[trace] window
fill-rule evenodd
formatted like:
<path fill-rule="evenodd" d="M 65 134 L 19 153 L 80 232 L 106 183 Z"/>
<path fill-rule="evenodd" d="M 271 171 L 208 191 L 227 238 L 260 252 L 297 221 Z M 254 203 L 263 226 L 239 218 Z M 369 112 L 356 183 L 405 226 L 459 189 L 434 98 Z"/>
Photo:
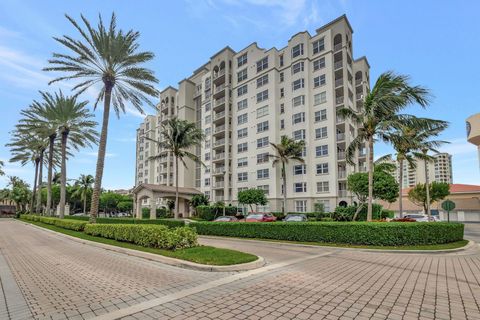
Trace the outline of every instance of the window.
<path fill-rule="evenodd" d="M 246 142 L 242 143 L 241 143 L 237 145 L 237 152 L 239 153 L 248 151 L 248 143 Z"/>
<path fill-rule="evenodd" d="M 259 72 L 268 68 L 268 56 L 264 58 L 258 61 L 257 60 L 256 66 L 257 64 L 257 72 Z"/>
<path fill-rule="evenodd" d="M 304 62 L 302 61 L 300 62 L 298 62 L 292 65 L 292 75 L 297 73 L 300 72 L 304 71 Z"/>
<path fill-rule="evenodd" d="M 269 185 L 260 185 L 256 187 L 258 188 L 257 189 L 263 190 L 265 195 L 269 195 Z"/>
<path fill-rule="evenodd" d="M 283 98 L 285 94 L 284 88 L 280 88 L 280 98 Z"/>
<path fill-rule="evenodd" d="M 242 70 L 237 73 L 237 81 L 240 82 L 247 79 L 247 68 L 246 68 Z"/>
<path fill-rule="evenodd" d="M 302 152 L 301 156 L 304 157 L 306 157 L 307 153 L 307 147 L 305 146 L 302 151 Z"/>
<path fill-rule="evenodd" d="M 284 103 L 281 103 L 280 106 L 280 114 L 283 114 L 285 111 Z"/>
<path fill-rule="evenodd" d="M 329 182 L 327 181 L 323 181 L 321 182 L 317 182 L 317 192 L 320 193 L 324 193 L 329 192 Z"/>
<path fill-rule="evenodd" d="M 205 159 L 206 161 L 210 160 L 211 156 L 210 152 L 206 152 L 208 153 L 205 153 Z"/>
<path fill-rule="evenodd" d="M 321 39 L 314 41 L 312 45 L 313 47 L 313 54 L 316 54 L 324 50 L 325 48 L 324 42 L 324 38 L 321 38 Z"/>
<path fill-rule="evenodd" d="M 241 172 L 237 174 L 238 180 L 240 182 L 248 181 L 248 173 L 246 172 Z"/>
<path fill-rule="evenodd" d="M 204 185 L 206 186 L 210 186 L 210 178 L 205 178 L 204 181 Z"/>
<path fill-rule="evenodd" d="M 265 153 L 263 153 L 257 154 L 257 164 L 265 163 L 269 161 L 269 153 L 267 152 Z"/>
<path fill-rule="evenodd" d="M 328 163 L 321 163 L 316 165 L 316 174 L 319 175 L 324 174 L 328 174 L 329 170 L 329 168 Z"/>
<path fill-rule="evenodd" d="M 259 133 L 264 132 L 269 130 L 269 122 L 267 121 L 263 121 L 265 122 L 258 123 L 257 126 L 257 133 Z"/>
<path fill-rule="evenodd" d="M 265 116 L 269 114 L 268 105 L 266 106 L 264 106 L 257 109 L 256 114 L 257 118 L 259 118 Z"/>
<path fill-rule="evenodd" d="M 313 61 L 313 71 L 316 71 L 325 68 L 325 58 L 323 57 Z"/>
<path fill-rule="evenodd" d="M 237 124 L 240 125 L 248 122 L 248 115 L 249 114 L 245 113 L 240 115 L 237 117 Z"/>
<path fill-rule="evenodd" d="M 280 80 L 280 82 L 284 82 L 284 72 L 280 72 L 279 76 Z"/>
<path fill-rule="evenodd" d="M 305 129 L 303 129 L 299 130 L 293 131 L 293 139 L 296 140 L 305 140 L 306 138 L 306 133 Z"/>
<path fill-rule="evenodd" d="M 298 79 L 293 82 L 292 83 L 292 91 L 298 90 L 299 89 L 304 88 L 304 79 L 302 78 L 300 79 Z"/>
<path fill-rule="evenodd" d="M 303 53 L 303 43 L 297 45 L 292 48 L 292 59 L 298 56 L 303 55 L 304 51 Z"/>
<path fill-rule="evenodd" d="M 240 139 L 248 136 L 248 128 L 245 128 L 237 130 L 237 135 L 238 139 Z"/>
<path fill-rule="evenodd" d="M 279 56 L 280 66 L 280 67 L 284 66 L 284 55 L 283 54 Z"/>
<path fill-rule="evenodd" d="M 301 96 L 297 96 L 292 99 L 292 103 L 293 107 L 295 107 L 300 106 L 305 104 L 305 96 L 303 95 L 299 95 Z"/>
<path fill-rule="evenodd" d="M 317 203 L 322 204 L 323 204 L 324 213 L 325 212 L 330 212 L 330 201 L 328 200 L 317 200 Z"/>
<path fill-rule="evenodd" d="M 318 105 L 326 102 L 326 92 L 320 92 L 322 93 L 315 94 L 314 97 L 314 105 Z"/>
<path fill-rule="evenodd" d="M 314 88 L 316 88 L 322 86 L 326 84 L 326 79 L 325 74 L 318 76 L 314 78 Z"/>
<path fill-rule="evenodd" d="M 306 182 L 296 182 L 298 183 L 294 183 L 294 192 L 299 193 L 305 192 L 307 191 L 306 186 Z"/>
<path fill-rule="evenodd" d="M 207 124 L 211 123 L 211 115 L 209 115 L 205 117 L 205 123 Z"/>
<path fill-rule="evenodd" d="M 328 154 L 328 145 L 320 145 L 322 146 L 317 146 L 315 150 L 316 150 L 316 156 L 318 157 L 327 156 Z"/>
<path fill-rule="evenodd" d="M 327 118 L 327 110 L 325 109 L 321 109 L 323 110 L 316 111 L 314 115 L 315 121 L 316 122 L 325 121 Z"/>
<path fill-rule="evenodd" d="M 293 114 L 292 119 L 292 124 L 296 124 L 300 123 L 305 122 L 305 112 L 301 112 L 299 113 Z"/>
<path fill-rule="evenodd" d="M 284 129 L 285 127 L 285 123 L 284 119 L 281 119 L 280 122 L 280 129 Z"/>
<path fill-rule="evenodd" d="M 208 140 L 206 141 L 205 142 L 205 148 L 210 148 L 211 144 L 211 142 L 212 141 Z"/>
<path fill-rule="evenodd" d="M 327 138 L 327 127 L 322 127 L 320 128 L 316 128 L 315 131 L 315 138 L 318 139 L 322 139 Z"/>
<path fill-rule="evenodd" d="M 247 93 L 248 91 L 248 84 L 247 86 L 246 84 L 242 86 L 237 89 L 237 96 L 239 97 Z"/>
<path fill-rule="evenodd" d="M 240 101 L 237 103 L 237 110 L 240 111 L 247 108 L 248 106 L 248 101 L 249 100 L 245 99 Z"/>
<path fill-rule="evenodd" d="M 259 93 L 257 93 L 257 103 L 264 101 L 268 99 L 268 90 L 269 89 L 265 90 Z"/>
<path fill-rule="evenodd" d="M 244 158 L 238 158 L 237 161 L 237 166 L 240 167 L 247 167 L 248 165 L 248 158 L 246 157 L 242 157 Z"/>
<path fill-rule="evenodd" d="M 257 139 L 257 148 L 260 148 L 268 146 L 269 142 L 269 137 L 267 136 L 268 137 L 264 137 Z"/>
<path fill-rule="evenodd" d="M 261 169 L 257 170 L 257 179 L 265 179 L 269 178 L 269 170 L 268 168 L 266 169 Z"/>
<path fill-rule="evenodd" d="M 247 59 L 247 53 L 244 53 L 244 54 L 238 57 L 237 58 L 237 66 L 239 67 L 244 65 L 248 62 Z"/>
<path fill-rule="evenodd" d="M 295 211 L 298 212 L 306 212 L 307 210 L 307 200 L 298 200 L 296 201 L 295 202 Z"/>
<path fill-rule="evenodd" d="M 306 174 L 306 166 L 305 164 L 301 164 L 299 165 L 294 165 L 293 168 L 293 174 L 296 175 L 302 175 Z"/>
<path fill-rule="evenodd" d="M 211 110 L 211 103 L 209 102 L 210 103 L 206 103 L 205 106 L 205 111 L 207 112 Z"/>
<path fill-rule="evenodd" d="M 259 88 L 263 86 L 264 85 L 268 84 L 269 81 L 268 74 L 265 74 L 265 75 L 257 79 L 256 84 L 257 84 L 257 88 Z"/>

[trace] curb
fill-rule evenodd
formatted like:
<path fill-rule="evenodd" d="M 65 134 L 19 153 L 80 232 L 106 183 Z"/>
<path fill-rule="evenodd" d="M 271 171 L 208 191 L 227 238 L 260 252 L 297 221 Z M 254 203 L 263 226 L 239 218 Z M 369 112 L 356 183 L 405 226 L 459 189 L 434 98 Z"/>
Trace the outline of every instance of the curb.
<path fill-rule="evenodd" d="M 152 261 L 158 262 L 164 264 L 181 268 L 199 271 L 214 272 L 237 272 L 251 270 L 263 267 L 266 263 L 264 258 L 260 256 L 254 261 L 242 264 L 222 266 L 206 265 L 188 261 L 141 251 L 125 248 L 120 248 L 115 246 L 82 239 L 54 231 L 21 221 L 15 220 L 26 225 L 64 237 L 76 242 L 115 252 Z"/>
<path fill-rule="evenodd" d="M 407 253 L 410 254 L 423 254 L 428 253 L 432 254 L 451 253 L 465 251 L 475 246 L 477 244 L 471 240 L 464 246 L 459 248 L 450 249 L 430 250 L 405 250 L 397 249 L 399 250 L 389 249 L 377 249 L 355 248 L 351 248 L 331 246 L 326 246 L 305 244 L 301 244 L 278 241 L 260 240 L 245 238 L 230 237 L 214 236 L 208 236 L 200 235 L 199 234 L 200 238 L 218 240 L 234 240 L 247 241 L 259 243 L 264 243 L 273 244 L 281 246 L 303 247 L 310 248 L 317 248 L 335 250 L 340 250 L 360 252 L 394 253 L 397 254 Z"/>

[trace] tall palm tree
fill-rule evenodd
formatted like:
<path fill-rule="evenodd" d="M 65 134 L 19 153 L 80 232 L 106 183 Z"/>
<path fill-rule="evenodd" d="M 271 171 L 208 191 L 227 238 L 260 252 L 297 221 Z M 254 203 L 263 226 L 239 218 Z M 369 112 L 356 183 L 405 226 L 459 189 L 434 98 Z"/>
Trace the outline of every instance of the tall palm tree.
<path fill-rule="evenodd" d="M 286 213 L 287 199 L 287 188 L 286 167 L 290 160 L 302 163 L 306 162 L 302 157 L 303 150 L 305 146 L 305 140 L 296 141 L 291 138 L 287 136 L 283 135 L 279 144 L 271 143 L 270 144 L 273 148 L 277 154 L 269 154 L 268 156 L 274 159 L 272 163 L 274 167 L 279 164 L 281 165 L 281 175 L 283 186 L 283 202 L 282 211 L 284 215 Z"/>
<path fill-rule="evenodd" d="M 79 179 L 76 180 L 75 185 L 78 187 L 72 196 L 79 196 L 80 198 L 83 202 L 83 213 L 86 214 L 87 202 L 88 195 L 90 192 L 92 188 L 92 186 L 94 182 L 94 177 L 91 175 L 87 175 L 81 174 L 79 178 Z"/>
<path fill-rule="evenodd" d="M 4 176 L 5 174 L 4 170 L 3 172 L 4 163 L 1 159 L 0 161 L 0 176 Z"/>
<path fill-rule="evenodd" d="M 143 114 L 142 102 L 154 107 L 148 96 L 157 96 L 157 90 L 153 87 L 158 81 L 152 71 L 141 65 L 153 59 L 154 54 L 150 52 L 138 52 L 139 45 L 138 40 L 141 33 L 130 30 L 126 32 L 117 28 L 115 14 L 112 15 L 109 26 L 105 26 L 100 15 L 96 30 L 82 14 L 81 18 L 85 27 L 81 27 L 74 19 L 67 15 L 66 17 L 80 34 L 80 40 L 76 40 L 68 36 L 54 39 L 71 51 L 71 55 L 59 53 L 54 53 L 53 58 L 49 60 L 51 66 L 43 69 L 47 71 L 62 72 L 67 74 L 55 79 L 49 83 L 66 80 L 76 79 L 80 81 L 73 88 L 77 95 L 94 86 L 101 85 L 101 89 L 96 99 L 95 106 L 103 99 L 103 118 L 99 146 L 91 208 L 91 222 L 95 222 L 98 214 L 98 209 L 105 158 L 110 108 L 111 102 L 117 115 L 125 111 L 125 103 L 129 102 Z"/>
<path fill-rule="evenodd" d="M 388 134 L 389 138 L 396 152 L 396 159 L 399 169 L 399 213 L 400 217 L 403 217 L 403 201 L 402 197 L 403 179 L 403 169 L 405 161 L 410 168 L 416 168 L 417 162 L 418 159 L 428 160 L 426 156 L 422 153 L 419 153 L 418 150 L 426 147 L 429 151 L 439 146 L 443 142 L 437 141 L 428 142 L 428 139 L 439 135 L 444 129 L 448 127 L 448 122 L 444 121 L 425 118 L 416 118 L 414 122 L 408 125 L 403 125 Z M 391 158 L 391 154 L 387 156 Z"/>
<path fill-rule="evenodd" d="M 363 107 L 360 111 L 355 111 L 350 108 L 343 108 L 339 110 L 339 114 L 359 124 L 360 128 L 357 135 L 351 142 L 347 148 L 347 160 L 349 164 L 354 165 L 354 156 L 356 151 L 362 148 L 366 143 L 368 150 L 368 158 L 369 190 L 367 217 L 367 221 L 372 221 L 373 182 L 374 142 L 378 140 L 388 142 L 387 132 L 403 124 L 415 122 L 411 115 L 399 114 L 401 111 L 411 104 L 416 103 L 425 108 L 428 104 L 429 90 L 420 86 L 411 86 L 409 83 L 409 77 L 404 75 L 398 75 L 390 71 L 380 75 L 371 91 L 367 93 L 364 99 Z"/>
<path fill-rule="evenodd" d="M 174 218 L 179 219 L 179 190 L 178 181 L 179 161 L 181 161 L 185 168 L 187 166 L 184 159 L 187 158 L 197 163 L 203 164 L 199 157 L 189 151 L 195 146 L 199 145 L 204 138 L 203 131 L 197 127 L 195 123 L 190 122 L 173 117 L 163 124 L 161 134 L 163 138 L 160 142 L 146 136 L 145 138 L 156 143 L 159 147 L 160 153 L 152 158 L 160 157 L 171 154 L 175 157 L 175 185 L 176 189 L 175 204 L 175 213 Z"/>

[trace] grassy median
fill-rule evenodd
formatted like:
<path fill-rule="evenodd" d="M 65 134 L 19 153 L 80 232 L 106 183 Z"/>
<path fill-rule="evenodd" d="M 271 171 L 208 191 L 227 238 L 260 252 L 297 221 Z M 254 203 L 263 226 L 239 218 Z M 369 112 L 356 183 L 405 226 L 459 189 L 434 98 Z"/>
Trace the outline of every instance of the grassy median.
<path fill-rule="evenodd" d="M 218 248 L 207 246 L 201 246 L 173 251 L 139 246 L 134 244 L 88 235 L 80 231 L 76 231 L 62 228 L 52 225 L 46 224 L 41 222 L 29 221 L 25 219 L 19 219 L 22 221 L 28 223 L 50 230 L 71 236 L 81 239 L 115 246 L 130 249 L 156 254 L 206 265 L 213 265 L 220 266 L 246 263 L 254 261 L 258 259 L 258 257 L 254 255 L 233 250 Z"/>

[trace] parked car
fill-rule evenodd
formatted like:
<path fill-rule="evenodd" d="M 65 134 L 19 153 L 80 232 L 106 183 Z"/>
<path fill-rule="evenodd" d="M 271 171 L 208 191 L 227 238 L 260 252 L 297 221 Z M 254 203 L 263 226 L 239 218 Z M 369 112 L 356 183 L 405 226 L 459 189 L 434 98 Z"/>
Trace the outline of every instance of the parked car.
<path fill-rule="evenodd" d="M 305 214 L 287 214 L 283 221 L 286 222 L 304 222 L 309 220 Z"/>
<path fill-rule="evenodd" d="M 88 216 L 82 212 L 83 213 L 77 213 L 71 215 L 73 216 Z"/>
<path fill-rule="evenodd" d="M 433 222 L 438 221 L 438 218 L 437 218 L 433 216 L 430 219 L 430 221 L 428 216 L 423 214 L 408 214 L 404 216 L 404 218 L 415 219 L 416 222 L 426 222 L 431 221 Z"/>
<path fill-rule="evenodd" d="M 126 217 L 130 217 L 130 214 L 125 212 L 120 212 L 115 215 L 120 218 Z"/>
<path fill-rule="evenodd" d="M 232 216 L 219 216 L 221 217 L 217 217 L 214 221 L 215 222 L 238 222 L 238 219 L 236 217 Z"/>
<path fill-rule="evenodd" d="M 277 218 L 273 215 L 270 213 L 250 213 L 246 218 L 246 222 L 272 222 L 276 221 Z"/>

